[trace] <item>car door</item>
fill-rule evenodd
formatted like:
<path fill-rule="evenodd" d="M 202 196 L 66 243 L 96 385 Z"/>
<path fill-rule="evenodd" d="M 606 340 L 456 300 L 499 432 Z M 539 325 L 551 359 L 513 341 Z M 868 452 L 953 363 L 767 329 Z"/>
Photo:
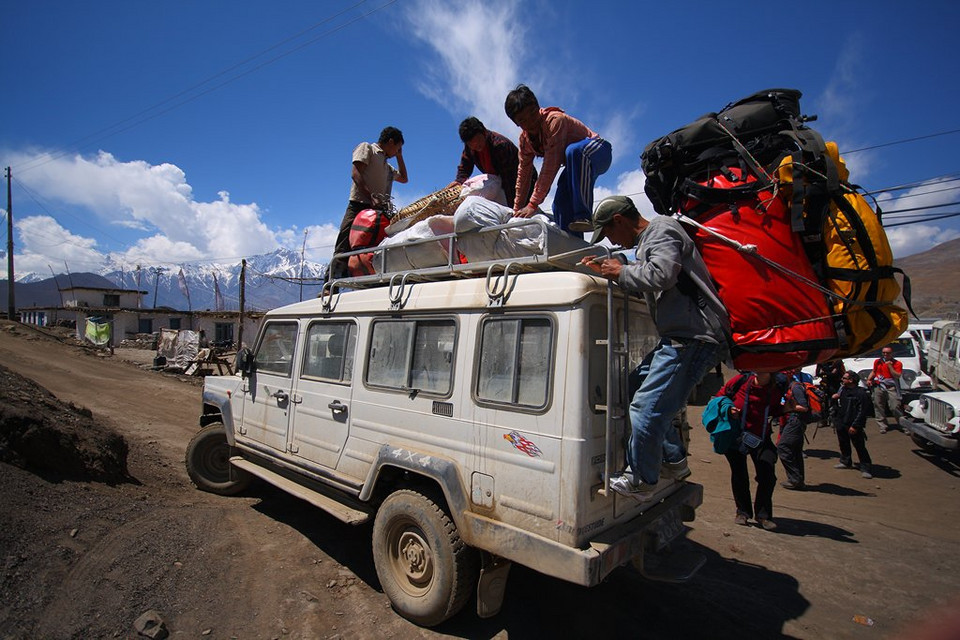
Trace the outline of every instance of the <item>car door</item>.
<path fill-rule="evenodd" d="M 332 469 L 336 467 L 349 433 L 353 384 L 352 380 L 357 338 L 357 325 L 351 320 L 317 320 L 308 325 L 305 333 L 303 363 L 296 386 L 296 392 L 299 402 L 296 406 L 293 420 L 290 451 L 296 456 L 313 463 Z"/>
<path fill-rule="evenodd" d="M 295 362 L 298 328 L 298 323 L 292 320 L 282 321 L 270 321 L 265 325 L 254 354 L 254 368 L 243 388 L 244 394 L 241 426 L 238 432 L 241 438 L 274 450 L 287 451 L 287 436 L 292 410 L 298 400 L 293 391 L 293 366 Z"/>

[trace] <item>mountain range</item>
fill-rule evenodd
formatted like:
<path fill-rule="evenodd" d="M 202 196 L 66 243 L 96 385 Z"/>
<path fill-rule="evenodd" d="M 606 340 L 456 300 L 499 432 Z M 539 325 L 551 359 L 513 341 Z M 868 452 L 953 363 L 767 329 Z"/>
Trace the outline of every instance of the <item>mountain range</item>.
<path fill-rule="evenodd" d="M 932 318 L 957 319 L 960 310 L 960 238 L 938 244 L 925 252 L 912 255 L 895 261 L 895 265 L 903 269 L 910 278 L 912 291 L 912 305 L 918 315 Z"/>
<path fill-rule="evenodd" d="M 44 277 L 35 273 L 26 273 L 16 279 L 15 303 L 18 308 L 37 306 L 44 307 L 61 305 L 59 290 L 75 287 L 119 288 L 143 291 L 142 308 L 166 307 L 181 310 L 239 310 L 241 262 L 232 263 L 185 264 L 181 267 L 160 267 L 145 265 L 125 265 L 108 262 L 96 273 L 59 274 L 54 277 Z M 252 256 L 246 260 L 245 291 L 245 310 L 266 310 L 315 296 L 319 293 L 327 268 L 325 264 L 301 260 L 301 253 L 281 248 L 271 253 Z M 7 283 L 0 280 L 0 306 L 6 307 Z M 221 304 L 216 300 L 219 289 Z M 299 284 L 302 276 L 304 285 Z"/>

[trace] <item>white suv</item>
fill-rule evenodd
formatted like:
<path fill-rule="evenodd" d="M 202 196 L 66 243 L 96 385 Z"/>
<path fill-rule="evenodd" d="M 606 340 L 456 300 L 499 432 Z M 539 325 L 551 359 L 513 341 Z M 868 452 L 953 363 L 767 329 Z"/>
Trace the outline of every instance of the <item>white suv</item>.
<path fill-rule="evenodd" d="M 932 390 L 932 380 L 923 370 L 921 366 L 921 353 L 918 341 L 908 330 L 882 348 L 890 347 L 893 351 L 893 357 L 901 362 L 903 366 L 901 381 L 901 392 L 922 392 Z M 844 358 L 844 363 L 847 369 L 856 371 L 864 381 L 871 372 L 876 359 L 880 358 L 881 349 L 876 349 L 854 358 Z"/>
<path fill-rule="evenodd" d="M 479 616 L 491 616 L 499 610 L 511 561 L 583 586 L 594 586 L 619 566 L 631 562 L 649 577 L 689 578 L 703 562 L 702 556 L 674 548 L 703 500 L 701 485 L 663 479 L 650 500 L 642 504 L 609 491 L 607 478 L 622 466 L 627 399 L 623 379 L 658 339 L 644 302 L 591 275 L 573 272 L 576 256 L 565 271 L 525 272 L 554 262 L 536 256 L 502 265 L 447 265 L 445 271 L 460 278 L 416 281 L 423 273 L 390 278 L 390 285 L 325 295 L 266 313 L 252 352 L 242 351 L 238 358 L 241 376 L 205 378 L 202 429 L 188 447 L 186 463 L 192 480 L 199 488 L 227 495 L 241 491 L 254 475 L 352 524 L 373 520 L 373 557 L 382 586 L 398 613 L 422 625 L 435 625 L 455 614 L 477 589 Z M 337 284 L 374 285 L 382 275 Z"/>
<path fill-rule="evenodd" d="M 918 446 L 928 450 L 942 449 L 950 451 L 960 451 L 960 391 L 942 391 L 924 394 L 907 405 L 905 415 L 899 421 L 901 426 L 911 437 Z"/>

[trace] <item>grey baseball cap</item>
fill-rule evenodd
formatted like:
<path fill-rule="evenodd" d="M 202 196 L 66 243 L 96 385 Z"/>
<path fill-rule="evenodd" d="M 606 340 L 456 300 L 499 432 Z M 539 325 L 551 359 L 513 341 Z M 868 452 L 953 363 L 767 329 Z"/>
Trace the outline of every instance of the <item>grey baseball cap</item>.
<path fill-rule="evenodd" d="M 614 215 L 618 213 L 638 216 L 640 215 L 633 201 L 627 196 L 616 195 L 605 198 L 598 204 L 593 215 L 592 221 L 594 232 L 591 242 L 594 244 L 600 242 L 605 236 L 605 232 L 604 227 L 613 220 Z"/>

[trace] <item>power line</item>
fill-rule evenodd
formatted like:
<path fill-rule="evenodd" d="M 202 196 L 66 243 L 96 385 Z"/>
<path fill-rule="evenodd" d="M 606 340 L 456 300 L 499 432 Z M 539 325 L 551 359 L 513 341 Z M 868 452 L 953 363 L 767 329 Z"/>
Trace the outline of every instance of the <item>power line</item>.
<path fill-rule="evenodd" d="M 902 209 L 893 210 L 884 212 L 884 215 L 888 215 L 916 211 L 922 211 L 930 209 L 956 205 L 960 204 L 960 202 L 950 202 L 950 203 L 930 205 L 925 206 Z"/>
<path fill-rule="evenodd" d="M 917 224 L 931 221 L 960 216 L 960 212 L 952 212 L 934 216 L 928 217 L 920 219 L 894 223 L 894 224 L 885 224 L 882 226 L 886 229 L 902 226 L 913 224 Z"/>
<path fill-rule="evenodd" d="M 398 0 L 387 0 L 383 5 L 336 26 L 297 46 L 264 61 L 223 81 L 176 102 L 167 108 L 157 111 L 151 115 L 147 114 L 189 93 L 287 43 L 298 38 L 312 30 L 337 18 L 368 1 L 362 0 L 355 4 L 292 36 L 170 97 L 165 99 L 138 113 L 76 141 L 57 153 L 16 167 L 20 173 L 32 170 L 65 156 L 72 152 L 131 129 L 176 109 L 238 80 L 305 48 L 395 3 Z"/>
<path fill-rule="evenodd" d="M 870 146 L 857 149 L 843 151 L 841 155 L 847 155 L 858 152 L 880 148 L 902 144 L 936 137 L 960 133 L 960 129 L 955 129 L 946 131 L 909 138 Z"/>
<path fill-rule="evenodd" d="M 959 185 L 954 187 L 949 187 L 942 189 L 936 189 L 912 194 L 908 194 L 900 196 L 876 199 L 877 203 L 897 201 L 904 199 L 929 195 L 930 194 L 956 190 L 960 189 Z"/>
<path fill-rule="evenodd" d="M 872 190 L 863 192 L 867 195 L 874 195 L 880 193 L 910 189 L 915 188 L 930 184 L 943 184 L 960 180 L 960 177 L 950 177 L 957 176 L 957 172 L 954 172 L 922 180 L 895 186 Z"/>

